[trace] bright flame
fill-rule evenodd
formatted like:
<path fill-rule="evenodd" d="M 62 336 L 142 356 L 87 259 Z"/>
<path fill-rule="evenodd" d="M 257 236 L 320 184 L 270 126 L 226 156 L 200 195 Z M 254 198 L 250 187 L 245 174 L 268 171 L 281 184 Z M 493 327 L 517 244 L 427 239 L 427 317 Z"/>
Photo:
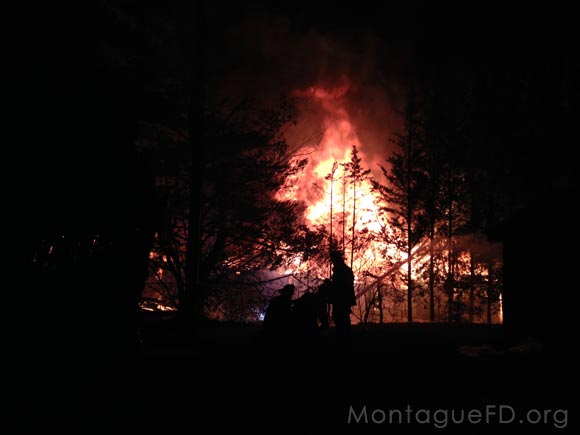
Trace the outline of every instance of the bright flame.
<path fill-rule="evenodd" d="M 305 218 L 311 229 L 321 224 L 329 230 L 332 222 L 333 238 L 339 242 L 335 248 L 344 249 L 346 262 L 350 262 L 352 247 L 351 241 L 353 224 L 356 232 L 365 231 L 369 234 L 378 234 L 385 224 L 380 218 L 376 198 L 369 180 L 358 182 L 355 189 L 344 165 L 351 161 L 351 149 L 356 146 L 363 170 L 369 167 L 355 127 L 351 121 L 347 98 L 350 84 L 346 80 L 339 86 L 332 89 L 313 87 L 300 91 L 296 91 L 294 95 L 312 102 L 322 116 L 322 125 L 323 133 L 318 144 L 313 152 L 303 151 L 309 154 L 309 160 L 303 174 L 287 180 L 287 186 L 278 194 L 281 199 L 303 200 L 306 205 Z M 355 248 L 356 254 L 353 259 L 353 268 L 354 272 L 370 271 L 384 265 L 384 256 L 379 254 L 388 248 L 385 243 L 377 239 L 363 247 Z"/>
<path fill-rule="evenodd" d="M 349 84 L 345 80 L 342 85 L 332 89 L 313 87 L 293 93 L 308 103 L 308 110 L 304 111 L 307 117 L 316 112 L 315 122 L 322 122 L 322 133 L 316 146 L 307 143 L 298 154 L 308 156 L 308 162 L 303 172 L 288 179 L 278 194 L 279 199 L 303 201 L 306 206 L 304 218 L 312 229 L 322 226 L 331 234 L 336 248 L 343 250 L 347 264 L 352 263 L 356 286 L 359 308 L 375 297 L 379 283 L 384 288 L 389 288 L 391 304 L 405 304 L 407 254 L 385 241 L 385 235 L 394 235 L 379 208 L 377 196 L 368 178 L 354 185 L 348 176 L 349 170 L 344 165 L 350 162 L 352 149 L 356 147 L 363 171 L 375 166 L 365 153 L 365 149 L 372 149 L 374 144 L 362 144 L 355 125 L 351 120 L 348 101 Z M 429 265 L 429 240 L 424 240 L 412 249 L 412 277 L 416 284 L 416 291 L 425 290 L 425 272 Z M 329 265 L 313 265 L 297 257 L 284 272 L 287 276 L 306 272 L 308 277 L 328 278 Z M 462 276 L 469 275 L 468 254 L 463 254 L 456 266 L 456 272 Z M 438 240 L 434 242 L 436 250 L 441 253 L 447 249 L 447 245 Z M 476 273 L 486 276 L 487 271 L 480 265 Z M 439 263 L 439 275 L 444 274 L 445 264 Z M 421 298 L 417 298 L 415 309 L 420 309 Z M 304 120 L 304 125 L 298 127 L 308 129 L 310 123 Z M 299 136 L 299 131 L 289 133 Z M 353 246 L 353 225 L 355 229 Z"/>

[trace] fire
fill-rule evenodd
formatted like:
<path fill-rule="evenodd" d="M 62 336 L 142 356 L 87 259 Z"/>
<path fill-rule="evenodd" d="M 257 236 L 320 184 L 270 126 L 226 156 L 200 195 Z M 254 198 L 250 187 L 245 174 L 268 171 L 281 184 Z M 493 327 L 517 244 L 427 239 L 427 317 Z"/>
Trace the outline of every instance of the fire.
<path fill-rule="evenodd" d="M 332 170 L 334 163 L 346 163 L 350 158 L 350 150 L 353 145 L 360 149 L 361 143 L 348 115 L 346 96 L 350 85 L 346 82 L 332 90 L 319 87 L 313 87 L 293 93 L 296 97 L 311 100 L 321 114 L 323 134 L 319 143 L 309 157 L 309 162 L 305 170 L 304 176 L 290 181 L 294 188 L 289 192 L 288 199 L 305 199 L 307 204 L 306 219 L 310 225 L 328 224 L 331 202 L 331 187 L 335 188 L 332 193 L 338 197 L 340 183 L 344 181 L 344 174 L 335 174 L 334 186 L 330 185 L 332 181 L 324 179 Z M 338 201 L 334 197 L 332 203 L 338 205 Z"/>
<path fill-rule="evenodd" d="M 308 162 L 301 172 L 290 176 L 277 194 L 277 199 L 299 201 L 305 204 L 304 219 L 313 231 L 324 227 L 326 238 L 319 254 L 330 248 L 343 250 L 345 259 L 351 266 L 355 275 L 355 290 L 359 301 L 353 311 L 357 321 L 371 321 L 376 312 L 389 321 L 403 321 L 407 312 L 405 270 L 409 263 L 406 253 L 398 249 L 393 242 L 387 243 L 385 236 L 392 236 L 394 232 L 389 226 L 378 205 L 379 201 L 369 179 L 363 177 L 353 183 L 352 170 L 353 150 L 357 150 L 363 170 L 376 168 L 372 160 L 372 149 L 379 145 L 361 141 L 349 107 L 349 84 L 345 81 L 342 85 L 332 89 L 313 87 L 295 92 L 295 96 L 311 105 L 310 112 L 302 109 L 300 122 L 292 133 L 296 135 L 293 142 L 287 135 L 286 140 L 297 151 L 298 159 L 307 158 Z M 445 302 L 446 294 L 442 284 L 449 269 L 445 263 L 450 246 L 443 236 L 433 240 L 423 239 L 412 249 L 413 309 L 417 314 L 414 319 L 425 320 L 430 314 L 425 310 L 427 299 L 426 293 L 427 285 L 426 270 L 435 263 L 434 271 L 439 279 L 436 283 L 437 320 L 446 319 Z M 298 291 L 310 290 L 330 274 L 329 262 L 324 263 L 318 256 L 296 254 L 278 270 L 275 279 L 297 284 Z M 151 293 L 156 295 L 155 301 L 170 300 L 159 291 L 175 285 L 175 279 L 167 269 L 168 257 L 152 249 L 149 258 L 157 261 L 152 277 L 153 284 Z M 468 277 L 475 272 L 485 282 L 486 277 L 493 286 L 492 274 L 493 265 L 480 265 L 470 271 L 471 258 L 463 253 L 458 258 L 454 273 L 459 277 Z M 226 259 L 224 265 L 240 276 L 244 272 L 236 260 Z M 142 309 L 166 310 L 169 305 L 151 305 Z M 311 126 L 321 123 L 320 134 L 310 134 Z M 290 247 L 281 242 L 280 249 L 284 252 L 295 252 Z M 498 318 L 501 323 L 503 315 L 500 296 Z M 302 141 L 299 135 L 306 131 L 306 137 L 317 140 Z M 430 263 L 430 253 L 434 253 L 434 261 Z M 389 132 L 385 131 L 382 137 L 388 137 Z M 387 149 L 381 156 L 387 157 Z M 378 174 L 372 174 L 379 182 Z"/>
<path fill-rule="evenodd" d="M 353 270 L 360 271 L 379 267 L 379 262 L 384 262 L 378 252 L 386 250 L 385 243 L 377 238 L 385 223 L 380 220 L 376 197 L 369 180 L 365 178 L 354 185 L 345 166 L 351 159 L 352 148 L 356 147 L 363 169 L 369 168 L 364 148 L 349 114 L 348 95 L 350 84 L 345 79 L 342 84 L 332 89 L 314 87 L 294 92 L 295 96 L 309 101 L 321 116 L 323 133 L 314 151 L 310 152 L 305 148 L 304 153 L 309 153 L 309 162 L 303 174 L 288 181 L 286 188 L 279 194 L 283 199 L 303 200 L 306 204 L 305 220 L 313 228 L 323 224 L 329 231 L 332 225 L 332 233 L 339 246 L 335 247 L 344 250 L 346 259 L 350 260 L 352 245 L 352 225 L 357 233 L 361 231 L 377 235 L 374 241 L 356 249 L 357 253 L 353 257 Z"/>
<path fill-rule="evenodd" d="M 387 243 L 385 235 L 394 235 L 379 207 L 379 199 L 368 178 L 364 178 L 354 183 L 348 165 L 352 160 L 352 148 L 356 148 L 363 171 L 377 167 L 365 152 L 377 148 L 376 144 L 362 143 L 349 112 L 349 83 L 346 81 L 336 88 L 313 87 L 295 92 L 295 96 L 309 103 L 307 114 L 315 112 L 318 116 L 314 121 L 322 124 L 322 133 L 317 144 L 307 143 L 297 154 L 308 156 L 308 163 L 302 173 L 289 179 L 278 195 L 280 199 L 303 201 L 306 206 L 304 217 L 308 225 L 313 229 L 324 227 L 327 233 L 326 248 L 331 237 L 335 248 L 343 250 L 346 262 L 351 265 L 354 273 L 358 303 L 357 312 L 368 312 L 379 287 L 390 295 L 383 300 L 383 311 L 390 312 L 391 320 L 400 321 L 406 312 L 405 303 L 407 255 L 392 243 Z M 430 246 L 436 249 L 438 274 L 445 275 L 444 257 L 448 246 L 444 237 L 431 245 L 428 239 L 423 240 L 412 249 L 412 275 L 416 293 L 413 311 L 422 312 L 416 319 L 425 319 L 426 285 L 425 272 L 429 268 Z M 304 277 L 306 284 L 310 278 L 328 278 L 329 264 L 313 264 L 298 257 L 283 273 Z M 469 276 L 469 254 L 462 252 L 455 267 L 458 276 Z M 488 271 L 480 265 L 476 273 L 485 278 Z M 447 299 L 439 285 L 439 304 Z M 371 174 L 374 178 L 384 183 L 381 173 Z M 442 311 L 438 311 L 437 318 L 445 315 Z M 502 314 L 500 301 L 499 321 Z M 385 131 L 383 137 L 388 137 L 389 132 Z M 376 305 L 371 311 L 377 311 Z M 306 122 L 306 127 L 312 127 Z"/>

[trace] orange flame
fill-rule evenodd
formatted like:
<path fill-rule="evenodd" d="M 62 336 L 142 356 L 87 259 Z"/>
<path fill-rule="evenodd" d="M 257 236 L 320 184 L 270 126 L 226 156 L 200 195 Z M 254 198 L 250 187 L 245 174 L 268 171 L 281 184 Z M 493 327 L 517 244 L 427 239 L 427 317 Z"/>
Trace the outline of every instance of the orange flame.
<path fill-rule="evenodd" d="M 311 227 L 323 225 L 329 228 L 332 220 L 332 231 L 341 246 L 345 248 L 345 258 L 350 258 L 350 240 L 354 217 L 354 224 L 356 231 L 366 230 L 370 233 L 378 233 L 385 224 L 379 216 L 376 198 L 369 180 L 364 180 L 356 185 L 356 194 L 343 165 L 351 160 L 351 147 L 356 146 L 364 168 L 369 167 L 360 139 L 349 115 L 348 96 L 350 85 L 345 79 L 340 86 L 330 89 L 314 87 L 294 92 L 295 96 L 313 103 L 322 118 L 323 134 L 313 152 L 303 151 L 309 154 L 309 162 L 302 174 L 288 180 L 284 190 L 279 195 L 282 199 L 303 200 L 306 204 L 305 219 Z M 353 264 L 353 270 L 368 271 L 382 262 L 379 252 L 386 249 L 385 243 L 377 240 L 356 253 Z M 333 165 L 336 165 L 336 171 L 332 174 Z M 334 214 L 331 220 L 331 207 Z M 343 240 L 343 232 L 347 241 Z"/>
<path fill-rule="evenodd" d="M 304 217 L 308 225 L 313 229 L 321 225 L 328 231 L 331 227 L 333 238 L 340 245 L 335 248 L 343 249 L 346 262 L 352 262 L 359 308 L 362 312 L 365 303 L 373 297 L 378 285 L 388 284 L 394 288 L 405 288 L 404 273 L 408 264 L 406 252 L 397 249 L 394 244 L 385 242 L 385 234 L 392 235 L 392 231 L 379 209 L 377 195 L 368 179 L 356 184 L 356 191 L 344 165 L 351 161 L 351 149 L 356 146 L 363 170 L 372 168 L 373 164 L 365 153 L 365 146 L 371 150 L 373 144 L 361 143 L 355 124 L 351 120 L 348 101 L 349 83 L 345 80 L 340 86 L 330 89 L 315 87 L 295 92 L 294 95 L 309 102 L 315 109 L 318 121 L 322 122 L 322 133 L 316 146 L 305 144 L 298 154 L 308 155 L 308 162 L 303 172 L 288 179 L 278 194 L 279 199 L 303 201 L 306 206 Z M 326 278 L 329 271 L 328 265 L 310 264 L 298 256 L 283 273 L 287 275 L 306 273 L 307 281 L 315 275 L 317 279 Z M 421 271 L 425 270 L 429 261 L 429 241 L 423 241 L 413 248 L 412 279 L 419 280 Z M 464 275 L 468 273 L 469 254 L 462 253 L 456 269 Z M 394 309 L 396 303 L 394 296 L 387 303 Z M 351 244 L 353 224 L 355 228 L 355 245 Z M 440 251 L 446 248 L 436 241 L 436 249 Z M 400 311 L 406 313 L 406 308 L 397 306 Z M 421 303 L 419 299 L 414 309 L 418 309 Z M 502 317 L 500 300 L 499 322 Z M 478 272 L 483 276 L 486 272 L 482 270 Z M 404 318 L 392 317 L 399 320 Z"/>

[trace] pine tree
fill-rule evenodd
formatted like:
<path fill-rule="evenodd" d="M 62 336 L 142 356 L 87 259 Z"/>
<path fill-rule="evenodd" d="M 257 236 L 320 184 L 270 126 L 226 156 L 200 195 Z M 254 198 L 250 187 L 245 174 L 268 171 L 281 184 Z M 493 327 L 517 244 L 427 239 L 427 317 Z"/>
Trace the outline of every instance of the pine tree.
<path fill-rule="evenodd" d="M 332 171 L 325 176 L 325 180 L 330 181 L 330 212 L 329 221 L 330 219 L 329 226 L 329 258 L 334 248 L 333 243 L 333 216 L 334 188 L 335 174 L 338 167 L 338 162 L 334 161 L 331 170 Z M 329 278 L 331 273 L 331 269 L 329 269 Z"/>
<path fill-rule="evenodd" d="M 362 159 L 359 157 L 356 145 L 353 145 L 351 152 L 351 160 L 344 164 L 346 178 L 350 180 L 350 184 L 352 188 L 353 197 L 352 210 L 351 244 L 351 251 L 350 266 L 352 270 L 354 261 L 355 243 L 356 214 L 357 208 L 357 188 L 364 180 L 368 179 L 370 173 L 369 169 L 364 170 L 361 163 Z"/>
<path fill-rule="evenodd" d="M 426 183 L 425 168 L 425 153 L 422 137 L 422 126 L 417 107 L 415 96 L 411 93 L 404 113 L 405 119 L 404 133 L 397 133 L 393 142 L 398 146 L 398 150 L 387 160 L 391 167 L 390 171 L 381 164 L 381 169 L 388 183 L 382 184 L 375 180 L 372 183 L 379 196 L 381 204 L 381 211 L 386 214 L 389 223 L 394 232 L 394 240 L 390 241 L 400 250 L 406 253 L 407 317 L 408 322 L 412 322 L 413 281 L 412 276 L 413 265 L 412 252 L 414 247 L 418 244 L 423 233 L 425 212 L 422 202 L 422 198 Z"/>

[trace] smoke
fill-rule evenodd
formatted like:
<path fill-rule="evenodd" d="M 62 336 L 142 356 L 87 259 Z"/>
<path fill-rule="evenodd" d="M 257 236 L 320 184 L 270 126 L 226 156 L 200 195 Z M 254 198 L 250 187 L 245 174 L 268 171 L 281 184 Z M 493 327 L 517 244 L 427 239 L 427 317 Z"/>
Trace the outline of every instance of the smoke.
<path fill-rule="evenodd" d="M 253 13 L 228 27 L 220 37 L 223 45 L 219 47 L 220 53 L 210 54 L 209 61 L 214 60 L 212 78 L 217 101 L 230 101 L 233 105 L 245 98 L 256 107 L 275 107 L 285 100 L 292 100 L 298 110 L 297 124 L 286 131 L 286 138 L 290 145 L 308 155 L 311 169 L 319 161 L 328 157 L 331 151 L 320 149 L 321 139 L 329 127 L 329 122 L 343 122 L 347 117 L 353 137 L 345 137 L 343 142 L 349 150 L 353 143 L 358 146 L 364 165 L 372 170 L 375 176 L 379 176 L 378 163 L 382 163 L 391 153 L 394 146 L 389 140 L 401 127 L 401 118 L 396 112 L 402 108 L 400 54 L 383 44 L 379 38 L 367 31 L 350 31 L 326 33 L 315 28 L 304 30 L 296 29 L 289 17 Z M 331 97 L 325 99 L 315 96 L 316 91 L 326 93 Z M 340 153 L 335 158 L 343 158 L 345 153 Z M 343 111 L 343 120 L 336 114 Z"/>

